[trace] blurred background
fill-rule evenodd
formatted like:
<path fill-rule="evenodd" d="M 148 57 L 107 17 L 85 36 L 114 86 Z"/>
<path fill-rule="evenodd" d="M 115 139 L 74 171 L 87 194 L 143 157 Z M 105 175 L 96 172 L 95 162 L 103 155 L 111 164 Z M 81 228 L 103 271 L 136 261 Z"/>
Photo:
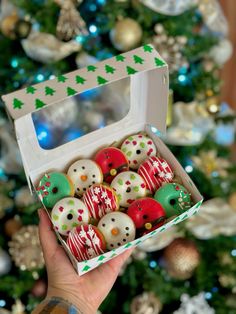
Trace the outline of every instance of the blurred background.
<path fill-rule="evenodd" d="M 199 188 L 205 200 L 198 215 L 147 241 L 137 249 L 123 269 L 113 289 L 100 309 L 100 313 L 163 314 L 236 314 L 236 167 L 235 160 L 236 58 L 234 48 L 236 44 L 236 4 L 234 0 L 116 0 L 112 1 L 106 0 L 1 0 L 0 8 L 0 95 L 59 76 L 63 80 L 63 74 L 99 61 L 151 42 L 169 65 L 170 79 L 169 109 L 167 122 L 168 128 L 164 140 Z M 0 314 L 18 314 L 29 313 L 46 294 L 46 273 L 37 234 L 37 209 L 41 205 L 30 195 L 11 123 L 7 118 L 2 102 L 0 108 Z M 129 90 L 118 84 L 90 91 L 69 99 L 66 103 L 61 103 L 56 111 L 49 108 L 33 115 L 35 130 L 40 146 L 44 149 L 51 149 L 121 119 L 129 109 Z M 28 93 L 34 93 L 34 88 L 28 87 Z M 48 96 L 55 91 L 47 89 Z"/>

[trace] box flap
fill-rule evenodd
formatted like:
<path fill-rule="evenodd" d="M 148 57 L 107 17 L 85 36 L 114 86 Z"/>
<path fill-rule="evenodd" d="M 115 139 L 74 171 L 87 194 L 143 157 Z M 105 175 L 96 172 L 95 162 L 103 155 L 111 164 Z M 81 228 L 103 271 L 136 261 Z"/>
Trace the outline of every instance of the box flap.
<path fill-rule="evenodd" d="M 154 126 L 162 132 L 165 132 L 168 97 L 168 68 L 166 64 L 155 49 L 150 45 L 144 45 L 144 46 L 109 59 L 66 74 L 44 82 L 9 94 L 2 97 L 6 105 L 9 114 L 15 121 L 16 134 L 24 163 L 26 174 L 30 177 L 33 182 L 39 174 L 52 168 L 63 169 L 69 161 L 82 153 L 83 157 L 85 151 L 89 153 L 93 151 L 92 146 L 106 144 L 100 139 L 110 136 L 114 142 L 116 132 L 125 130 L 136 125 L 144 125 L 149 124 Z M 34 112 L 54 104 L 56 111 L 56 106 L 59 102 L 91 89 L 100 87 L 129 77 L 130 85 L 130 111 L 123 119 L 115 123 L 82 136 L 72 141 L 50 150 L 45 150 L 40 147 L 37 138 L 31 114 Z"/>

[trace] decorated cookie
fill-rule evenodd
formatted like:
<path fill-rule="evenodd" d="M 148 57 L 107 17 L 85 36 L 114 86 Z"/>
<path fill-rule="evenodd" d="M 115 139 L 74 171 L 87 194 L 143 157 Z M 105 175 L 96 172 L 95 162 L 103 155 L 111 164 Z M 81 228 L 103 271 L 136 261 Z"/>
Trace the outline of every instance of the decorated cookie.
<path fill-rule="evenodd" d="M 85 192 L 87 188 L 89 188 L 92 184 L 101 183 L 103 182 L 103 176 L 102 172 L 100 168 L 94 161 L 87 159 L 83 159 L 75 162 L 71 165 L 67 173 L 69 177 L 70 177 L 74 184 L 75 189 L 75 193 L 80 196 Z"/>
<path fill-rule="evenodd" d="M 159 203 L 155 200 L 153 198 L 145 197 L 146 198 L 142 198 L 135 201 L 130 205 L 128 209 L 127 214 L 133 221 L 137 229 L 140 229 L 141 232 L 145 234 L 148 229 L 149 232 L 159 227 L 164 223 L 165 219 L 165 212 L 163 208 L 160 203 Z"/>
<path fill-rule="evenodd" d="M 143 161 L 148 157 L 156 155 L 156 147 L 153 141 L 148 137 L 144 135 L 138 134 L 137 135 L 133 135 L 128 137 L 123 143 L 121 147 L 122 152 L 124 152 L 129 161 L 129 164 L 130 168 L 134 169 L 138 169 L 138 168 Z"/>
<path fill-rule="evenodd" d="M 63 235 L 68 235 L 69 231 L 78 226 L 82 224 L 87 224 L 89 221 L 90 216 L 87 208 L 84 203 L 80 200 L 76 198 L 72 197 L 67 197 L 57 202 L 54 206 L 51 213 L 51 217 L 53 224 L 58 232 Z"/>
<path fill-rule="evenodd" d="M 133 201 L 137 199 L 145 196 L 146 192 L 146 186 L 144 181 L 142 177 L 138 174 L 134 172 L 130 171 L 126 171 L 126 172 L 121 173 L 112 181 L 111 186 L 116 193 L 121 207 L 128 207 Z"/>
<path fill-rule="evenodd" d="M 117 148 L 113 147 L 110 147 L 102 149 L 95 155 L 94 159 L 96 162 L 101 168 L 103 173 L 104 179 L 105 182 L 110 183 L 116 176 L 118 174 L 129 169 L 128 162 L 127 158 L 121 150 Z"/>
<path fill-rule="evenodd" d="M 106 244 L 107 249 L 110 250 L 116 248 L 125 244 L 128 242 L 133 241 L 135 238 L 136 229 L 134 223 L 130 217 L 126 214 L 121 212 L 114 212 L 106 215 L 99 221 L 98 227 L 104 236 Z"/>
<path fill-rule="evenodd" d="M 52 173 L 45 174 L 40 181 L 38 186 L 36 190 L 39 197 L 43 203 L 47 208 L 52 208 L 56 203 L 56 202 L 65 197 L 72 196 L 74 196 L 74 187 L 72 182 L 69 177 L 62 173 L 58 172 L 50 172 Z"/>
<path fill-rule="evenodd" d="M 151 193 L 153 193 L 161 186 L 163 182 L 171 182 L 174 176 L 174 174 L 172 170 L 166 160 L 155 156 L 151 156 L 143 162 L 140 166 L 138 170 L 138 172 L 144 180 L 146 184 L 147 189 L 151 191 Z"/>
<path fill-rule="evenodd" d="M 106 246 L 104 238 L 101 232 L 94 226 L 90 224 L 88 225 L 83 225 L 73 228 L 69 234 L 68 238 L 67 239 L 67 244 L 69 247 L 72 253 L 78 261 L 82 261 L 86 260 L 91 259 L 105 252 Z"/>
<path fill-rule="evenodd" d="M 154 198 L 162 205 L 168 218 L 175 215 L 178 215 L 192 207 L 191 206 L 191 197 L 189 192 L 182 185 L 175 183 L 168 183 L 166 184 L 156 191 Z"/>
<path fill-rule="evenodd" d="M 105 215 L 106 214 L 110 212 L 118 210 L 119 206 L 119 203 L 116 195 L 112 189 L 106 186 L 102 185 L 93 185 L 85 192 L 83 196 L 83 200 L 85 204 L 89 210 L 91 216 L 95 219 L 99 219 Z"/>

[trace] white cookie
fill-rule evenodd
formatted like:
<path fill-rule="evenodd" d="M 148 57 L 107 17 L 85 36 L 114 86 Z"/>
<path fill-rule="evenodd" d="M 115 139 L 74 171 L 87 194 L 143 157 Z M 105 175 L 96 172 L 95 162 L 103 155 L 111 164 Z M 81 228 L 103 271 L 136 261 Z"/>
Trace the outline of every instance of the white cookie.
<path fill-rule="evenodd" d="M 72 197 L 69 197 L 62 199 L 56 203 L 52 210 L 51 214 L 51 218 L 56 230 L 61 234 L 64 235 L 68 235 L 69 233 L 73 228 L 83 224 L 87 224 L 89 221 L 90 217 L 88 209 L 82 201 L 76 198 Z"/>
<path fill-rule="evenodd" d="M 121 173 L 115 177 L 111 184 L 111 186 L 116 193 L 121 207 L 128 207 L 133 201 L 146 195 L 146 185 L 144 179 L 138 174 L 134 172 L 130 171 L 126 171 Z"/>
<path fill-rule="evenodd" d="M 113 213 L 109 213 L 102 217 L 98 224 L 98 228 L 102 233 L 105 239 L 107 248 L 109 250 L 119 247 L 129 242 L 134 240 L 135 238 L 136 229 L 134 223 L 130 217 L 126 214 L 121 212 L 111 212 Z"/>
<path fill-rule="evenodd" d="M 103 175 L 101 170 L 99 166 L 93 161 L 88 159 L 83 159 L 75 162 L 71 165 L 67 173 L 68 175 L 71 179 L 74 185 L 75 189 L 75 193 L 80 196 L 91 186 L 94 184 L 97 184 L 102 183 L 103 179 Z"/>
<path fill-rule="evenodd" d="M 133 135 L 128 137 L 123 143 L 121 147 L 122 152 L 125 153 L 125 154 L 129 161 L 129 164 L 130 168 L 134 169 L 138 169 L 141 163 L 148 157 L 156 155 L 157 152 L 156 147 L 152 139 L 146 136 L 141 134 L 136 134 L 138 135 Z"/>

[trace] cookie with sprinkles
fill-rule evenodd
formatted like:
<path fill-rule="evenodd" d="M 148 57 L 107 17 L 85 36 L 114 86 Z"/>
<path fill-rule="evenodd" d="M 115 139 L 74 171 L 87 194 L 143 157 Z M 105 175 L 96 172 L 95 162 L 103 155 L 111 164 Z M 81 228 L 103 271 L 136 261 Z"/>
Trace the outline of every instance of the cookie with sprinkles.
<path fill-rule="evenodd" d="M 57 172 L 50 172 L 52 173 L 45 174 L 41 179 L 37 188 L 36 187 L 36 191 L 40 199 L 46 208 L 52 208 L 60 199 L 71 196 L 74 196 L 74 187 L 73 183 L 69 177 L 63 173 Z"/>
<path fill-rule="evenodd" d="M 141 176 L 135 172 L 131 171 L 121 172 L 112 182 L 111 185 L 112 188 L 116 193 L 121 207 L 128 207 L 133 201 L 146 195 L 146 186 L 145 182 Z"/>
<path fill-rule="evenodd" d="M 125 154 L 129 161 L 129 167 L 133 169 L 138 169 L 141 163 L 146 159 L 151 156 L 155 156 L 157 152 L 156 146 L 155 145 L 152 139 L 145 135 L 141 134 L 137 134 L 127 137 L 121 146 L 121 151 Z"/>
<path fill-rule="evenodd" d="M 191 195 L 184 186 L 181 185 L 176 183 L 167 183 L 157 190 L 154 196 L 154 197 L 163 207 L 165 211 L 167 218 L 171 217 L 175 215 L 178 215 L 191 208 L 192 203 L 191 199 Z"/>
<path fill-rule="evenodd" d="M 73 228 L 69 234 L 67 240 L 67 244 L 71 252 L 79 262 L 91 259 L 105 252 L 106 248 L 105 240 L 101 232 L 94 226 L 90 224 L 86 225 L 83 225 Z"/>
<path fill-rule="evenodd" d="M 54 206 L 52 210 L 51 215 L 52 222 L 55 228 L 60 234 L 64 235 L 68 235 L 69 233 L 73 228 L 83 224 L 87 224 L 89 223 L 90 215 L 88 210 L 84 203 L 80 200 L 76 198 L 72 197 L 67 197 L 60 200 L 54 205 Z"/>
<path fill-rule="evenodd" d="M 115 211 L 119 209 L 119 204 L 118 199 L 115 192 L 110 188 L 104 185 L 100 184 L 95 184 L 97 185 L 92 185 L 83 195 L 83 200 L 88 209 L 90 213 L 91 217 L 97 220 L 103 217 L 107 213 Z"/>
<path fill-rule="evenodd" d="M 174 175 L 174 173 L 171 168 L 167 161 L 165 159 L 154 156 L 151 156 L 143 162 L 140 166 L 138 170 L 138 174 L 143 178 L 146 184 L 147 189 L 153 194 L 158 188 L 160 188 L 163 182 L 168 182 L 166 183 L 172 182 Z"/>

